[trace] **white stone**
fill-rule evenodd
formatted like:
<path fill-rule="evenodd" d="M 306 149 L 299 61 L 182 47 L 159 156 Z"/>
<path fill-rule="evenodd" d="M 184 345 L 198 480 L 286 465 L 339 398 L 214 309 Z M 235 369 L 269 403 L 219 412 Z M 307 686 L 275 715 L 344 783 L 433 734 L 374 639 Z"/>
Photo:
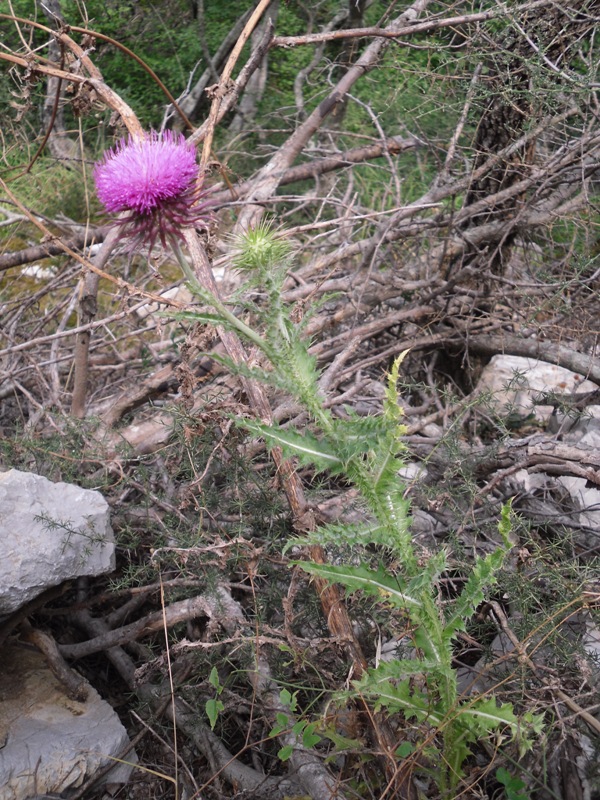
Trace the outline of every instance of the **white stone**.
<path fill-rule="evenodd" d="M 553 392 L 559 394 L 583 393 L 593 391 L 598 387 L 582 375 L 552 364 L 534 359 L 504 355 L 495 355 L 484 369 L 477 386 L 477 391 L 490 396 L 485 400 L 499 414 L 515 413 L 525 417 L 532 413 L 539 419 L 544 420 L 549 418 L 553 410 L 552 406 L 535 405 L 534 401 L 543 393 Z"/>
<path fill-rule="evenodd" d="M 100 575 L 111 571 L 115 568 L 115 552 L 114 535 L 110 525 L 108 505 L 100 493 L 64 483 L 54 483 L 36 474 L 12 470 L 0 473 L 0 615 L 10 614 L 49 588 L 75 577 Z"/>
<path fill-rule="evenodd" d="M 30 277 L 38 281 L 50 280 L 56 276 L 57 272 L 56 267 L 44 267 L 38 264 L 32 264 L 21 269 L 21 274 L 26 277 Z"/>
<path fill-rule="evenodd" d="M 113 709 L 87 684 L 87 699 L 82 702 L 72 700 L 50 670 L 40 653 L 17 646 L 4 645 L 0 662 L 0 800 L 23 800 L 51 793 L 57 795 L 80 786 L 110 762 L 110 756 L 119 757 L 129 741 L 126 731 Z M 128 780 L 132 767 L 115 762 L 115 767 L 103 780 L 109 783 L 122 783 Z M 135 753 L 131 752 L 123 759 L 133 764 L 137 761 Z"/>
<path fill-rule="evenodd" d="M 582 510 L 574 515 L 573 520 L 583 527 L 580 529 L 574 528 L 572 532 L 574 542 L 585 550 L 596 551 L 599 543 L 598 534 L 600 527 L 600 490 L 589 484 L 586 479 L 570 475 L 562 475 L 557 479 L 567 490 L 575 502 L 576 507 Z"/>
<path fill-rule="evenodd" d="M 160 293 L 160 296 L 168 300 L 174 301 L 186 306 L 192 302 L 193 298 L 192 294 L 185 285 L 170 288 Z M 161 311 L 173 311 L 172 306 L 163 306 L 153 302 L 142 305 L 135 312 L 140 319 L 144 319 Z"/>

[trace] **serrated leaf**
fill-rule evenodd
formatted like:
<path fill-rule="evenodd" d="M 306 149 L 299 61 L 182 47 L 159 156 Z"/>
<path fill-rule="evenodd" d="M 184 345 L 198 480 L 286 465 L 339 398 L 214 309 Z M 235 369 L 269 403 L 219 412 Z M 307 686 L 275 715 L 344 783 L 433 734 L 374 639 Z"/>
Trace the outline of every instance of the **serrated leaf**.
<path fill-rule="evenodd" d="M 301 537 L 288 540 L 284 546 L 284 554 L 291 548 L 297 546 L 304 547 L 308 544 L 317 544 L 325 547 L 330 544 L 352 548 L 357 554 L 361 552 L 357 548 L 377 544 L 389 549 L 393 552 L 398 552 L 398 532 L 389 530 L 386 526 L 374 523 L 370 525 L 366 522 L 361 524 L 341 523 L 331 523 L 321 526 L 317 530 L 308 532 Z M 410 523 L 410 518 L 407 517 L 405 525 L 408 530 Z"/>
<path fill-rule="evenodd" d="M 179 311 L 174 313 L 165 311 L 163 312 L 156 312 L 158 316 L 170 318 L 170 320 L 185 321 L 190 321 L 196 323 L 208 324 L 214 326 L 220 326 L 225 324 L 221 316 L 216 313 L 198 310 L 199 311 Z"/>
<path fill-rule="evenodd" d="M 256 367 L 250 367 L 243 363 L 239 363 L 224 355 L 210 352 L 201 354 L 209 358 L 213 361 L 221 365 L 228 371 L 235 375 L 239 375 L 243 377 L 263 383 L 269 383 L 273 374 Z"/>
<path fill-rule="evenodd" d="M 400 377 L 399 373 L 402 362 L 410 351 L 407 349 L 400 353 L 395 360 L 387 377 L 387 382 L 385 391 L 384 408 L 384 413 L 389 419 L 398 420 L 402 417 L 404 413 L 399 401 L 400 400 L 397 385 Z"/>
<path fill-rule="evenodd" d="M 361 590 L 368 594 L 380 597 L 400 608 L 420 608 L 421 604 L 418 598 L 409 595 L 402 591 L 399 581 L 381 566 L 375 571 L 363 566 L 354 567 L 347 565 L 338 566 L 327 564 L 320 565 L 308 562 L 294 562 L 306 571 L 324 578 L 334 583 L 340 583 L 352 591 Z"/>
<path fill-rule="evenodd" d="M 510 535 L 512 531 L 512 499 L 510 499 L 505 503 L 503 505 L 501 511 L 501 516 L 498 525 L 498 530 L 502 537 L 506 548 L 511 548 L 512 546 Z"/>
<path fill-rule="evenodd" d="M 373 699 L 376 709 L 385 708 L 392 713 L 401 712 L 408 721 L 414 717 L 419 722 L 426 721 L 435 726 L 440 724 L 442 717 L 433 710 L 426 695 L 412 686 L 409 679 L 393 684 L 389 681 L 379 684 L 377 692 L 373 692 Z"/>
<path fill-rule="evenodd" d="M 363 692 L 370 692 L 377 693 L 381 683 L 399 680 L 416 675 L 428 675 L 438 673 L 440 664 L 436 661 L 418 658 L 412 659 L 394 659 L 382 662 L 375 668 L 369 669 L 354 685 Z"/>
<path fill-rule="evenodd" d="M 446 637 L 451 638 L 459 631 L 465 630 L 466 622 L 474 613 L 485 597 L 484 590 L 496 583 L 496 576 L 502 565 L 507 552 L 504 548 L 499 548 L 484 558 L 478 558 L 473 565 L 460 595 L 452 607 L 452 614 L 446 622 L 444 633 Z"/>
<path fill-rule="evenodd" d="M 371 452 L 373 460 L 382 451 L 395 458 L 399 448 L 397 439 L 395 435 L 396 427 L 387 422 L 382 416 L 374 416 L 360 417 L 350 409 L 346 410 L 347 417 L 343 419 L 335 419 L 333 423 L 333 436 L 343 450 L 342 455 L 344 462 Z M 396 470 L 399 466 L 396 462 L 395 466 Z"/>
<path fill-rule="evenodd" d="M 506 703 L 498 706 L 495 697 L 479 698 L 475 702 L 464 703 L 460 708 L 460 725 L 467 729 L 473 737 L 472 742 L 479 736 L 501 727 L 508 726 L 513 734 L 519 733 L 521 726 L 520 719 L 515 715 L 512 704 Z"/>
<path fill-rule="evenodd" d="M 294 431 L 284 430 L 275 426 L 269 426 L 250 421 L 244 421 L 244 426 L 252 433 L 265 439 L 269 447 L 280 446 L 286 456 L 298 458 L 302 464 L 315 467 L 319 470 L 339 471 L 343 465 L 339 458 L 327 443 L 310 434 L 300 434 Z"/>
<path fill-rule="evenodd" d="M 539 714 L 535 714 L 532 712 L 526 712 L 522 715 L 521 720 L 531 731 L 533 733 L 538 735 L 542 733 L 544 728 L 545 716 L 543 713 Z"/>

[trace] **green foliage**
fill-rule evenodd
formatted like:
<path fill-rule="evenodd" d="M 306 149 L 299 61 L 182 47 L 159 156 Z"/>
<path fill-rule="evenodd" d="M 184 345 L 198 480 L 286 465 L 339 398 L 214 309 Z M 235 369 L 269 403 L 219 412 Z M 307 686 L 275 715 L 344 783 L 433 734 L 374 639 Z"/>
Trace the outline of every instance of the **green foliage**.
<path fill-rule="evenodd" d="M 292 734 L 302 743 L 303 748 L 312 748 L 321 741 L 321 736 L 316 733 L 317 723 L 301 719 L 291 724 L 291 720 L 285 712 L 280 711 L 275 714 L 275 724 L 269 733 L 269 737 L 273 738 L 288 731 Z M 298 707 L 297 692 L 291 693 L 285 688 L 280 691 L 279 700 L 282 706 L 289 708 L 290 713 L 295 713 Z M 278 752 L 278 758 L 285 762 L 292 756 L 294 749 L 293 744 L 283 745 Z"/>
<path fill-rule="evenodd" d="M 66 24 L 86 28 L 112 38 L 132 51 L 154 71 L 176 98 L 185 90 L 192 74 L 197 79 L 206 67 L 202 55 L 197 21 L 192 14 L 192 3 L 187 0 L 168 0 L 158 3 L 147 0 L 88 0 L 83 4 L 77 0 L 62 0 L 61 9 Z M 161 122 L 167 101 L 163 92 L 138 62 L 127 53 L 104 40 L 97 40 L 93 58 L 107 84 L 131 105 L 143 125 L 154 128 Z M 235 3 L 205 3 L 205 30 L 208 49 L 214 54 L 241 14 L 254 4 L 250 0 L 241 0 Z M 13 0 L 14 15 L 48 25 L 48 21 L 31 0 Z M 3 72 L 0 80 L 0 114 L 11 114 L 8 104 L 4 102 L 17 87 Z M 3 45 L 17 51 L 23 48 L 16 28 L 3 22 Z M 34 47 L 42 46 L 47 39 L 47 34 L 21 25 L 24 37 Z M 34 99 L 37 105 L 42 101 L 44 85 L 41 81 L 39 91 Z M 95 116 L 84 124 L 97 124 Z"/>
<path fill-rule="evenodd" d="M 528 800 L 528 795 L 522 791 L 526 788 L 526 786 L 522 779 L 512 775 L 509 771 L 504 768 L 499 768 L 496 772 L 495 776 L 499 783 L 503 785 L 505 789 L 505 794 L 506 800 Z"/>
<path fill-rule="evenodd" d="M 211 729 L 214 730 L 219 715 L 225 708 L 223 703 L 219 698 L 223 690 L 223 688 L 220 683 L 219 676 L 216 667 L 213 667 L 209 677 L 209 684 L 215 689 L 216 697 L 206 701 L 205 706 L 205 711 L 208 717 Z"/>
<path fill-rule="evenodd" d="M 165 3 L 140 2 L 134 3 L 112 0 L 105 2 L 90 0 L 85 4 L 87 19 L 82 19 L 80 3 L 70 0 L 65 5 L 63 12 L 66 22 L 83 27 L 88 27 L 116 40 L 130 49 L 150 67 L 176 97 L 183 91 L 196 64 L 201 61 L 201 50 L 196 26 L 192 20 L 190 3 L 183 0 L 171 0 Z M 160 123 L 167 101 L 161 89 L 129 54 L 105 42 L 98 41 L 95 60 L 105 80 L 135 111 L 143 125 L 154 128 Z M 233 14 L 221 13 L 221 19 L 236 21 Z"/>
<path fill-rule="evenodd" d="M 529 748 L 532 736 L 541 731 L 542 717 L 527 713 L 518 718 L 510 704 L 498 705 L 494 697 L 460 698 L 458 693 L 456 673 L 452 664 L 454 641 L 492 586 L 510 548 L 511 506 L 504 506 L 498 527 L 502 544 L 486 557 L 476 557 L 462 591 L 453 599 L 440 604 L 440 579 L 447 567 L 446 552 L 422 553 L 412 540 L 407 502 L 398 475 L 404 452 L 402 414 L 397 388 L 403 353 L 395 362 L 388 377 L 382 416 L 365 419 L 348 412 L 344 419 L 336 418 L 323 402 L 315 360 L 309 354 L 294 312 L 281 302 L 281 285 L 291 257 L 291 248 L 270 225 L 263 225 L 237 241 L 236 267 L 251 272 L 249 284 L 262 286 L 261 307 L 247 302 L 246 309 L 263 322 L 260 333 L 197 283 L 180 252 L 179 256 L 193 289 L 214 311 L 195 315 L 197 320 L 215 320 L 252 343 L 268 360 L 269 370 L 254 370 L 252 374 L 286 389 L 310 416 L 311 429 L 302 433 L 245 419 L 242 424 L 250 433 L 264 438 L 269 447 L 280 447 L 285 455 L 319 471 L 342 476 L 358 489 L 366 523 L 362 526 L 325 525 L 309 535 L 308 540 L 325 546 L 333 541 L 353 545 L 355 558 L 361 552 L 361 563 L 328 564 L 297 562 L 306 572 L 345 586 L 348 592 L 374 597 L 409 619 L 413 637 L 414 659 L 397 659 L 368 670 L 353 688 L 376 705 L 435 731 L 440 753 L 437 776 L 442 796 L 453 797 L 471 746 L 483 737 L 499 734 L 517 741 L 521 750 Z M 281 713 L 272 734 L 286 730 L 287 716 Z M 295 699 L 292 695 L 280 699 L 293 710 Z M 302 721 L 296 733 L 304 735 L 309 727 Z M 425 734 L 421 745 L 430 747 L 430 733 Z M 230 365 L 248 376 L 249 370 Z M 306 537 L 291 544 L 307 544 Z M 279 758 L 291 755 L 284 749 Z"/>
<path fill-rule="evenodd" d="M 54 160 L 43 157 L 38 160 L 26 175 L 21 175 L 10 181 L 10 189 L 27 207 L 35 209 L 36 214 L 51 216 L 55 216 L 58 208 L 66 216 L 78 222 L 82 222 L 86 220 L 90 206 L 97 208 L 98 204 L 92 194 L 91 177 L 84 181 L 80 171 L 67 168 Z M 20 170 L 28 164 L 33 154 L 29 148 L 15 149 L 11 155 L 11 165 Z"/>

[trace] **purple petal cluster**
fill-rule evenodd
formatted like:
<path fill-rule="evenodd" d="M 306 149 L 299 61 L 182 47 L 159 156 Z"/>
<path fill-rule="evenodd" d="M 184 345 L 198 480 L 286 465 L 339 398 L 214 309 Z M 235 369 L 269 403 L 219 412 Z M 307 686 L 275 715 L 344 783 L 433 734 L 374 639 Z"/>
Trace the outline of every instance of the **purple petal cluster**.
<path fill-rule="evenodd" d="M 98 197 L 108 212 L 121 215 L 118 221 L 123 227 L 123 235 L 132 236 L 136 245 L 145 244 L 152 248 L 158 237 L 165 247 L 168 239 L 180 236 L 182 227 L 207 227 L 209 219 L 207 212 L 208 202 L 201 202 L 208 194 L 199 187 L 195 147 L 184 139 L 183 135 L 167 131 L 161 134 L 152 132 L 141 138 L 122 140 L 95 165 L 94 176 Z"/>

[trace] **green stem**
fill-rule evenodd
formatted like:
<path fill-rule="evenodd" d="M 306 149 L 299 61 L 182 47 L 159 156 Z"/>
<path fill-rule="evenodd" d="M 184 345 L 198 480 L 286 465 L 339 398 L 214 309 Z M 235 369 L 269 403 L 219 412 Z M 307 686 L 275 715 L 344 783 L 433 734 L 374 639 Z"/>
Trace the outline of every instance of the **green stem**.
<path fill-rule="evenodd" d="M 231 327 L 250 341 L 269 357 L 272 355 L 269 347 L 265 341 L 255 331 L 240 320 L 209 290 L 200 283 L 192 268 L 183 254 L 179 245 L 175 242 L 174 249 L 176 257 L 193 292 L 210 304 Z"/>

